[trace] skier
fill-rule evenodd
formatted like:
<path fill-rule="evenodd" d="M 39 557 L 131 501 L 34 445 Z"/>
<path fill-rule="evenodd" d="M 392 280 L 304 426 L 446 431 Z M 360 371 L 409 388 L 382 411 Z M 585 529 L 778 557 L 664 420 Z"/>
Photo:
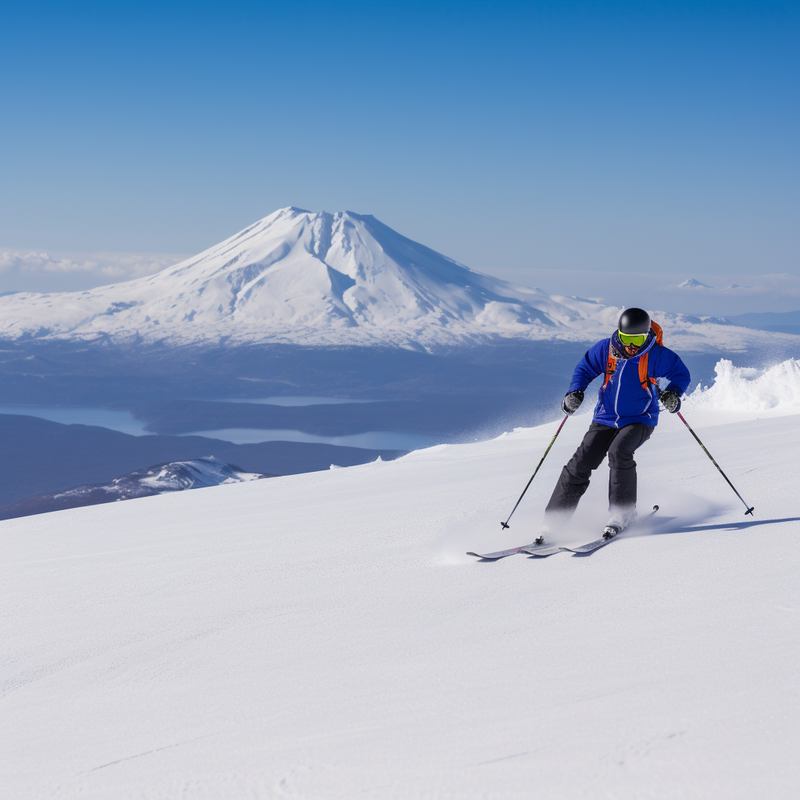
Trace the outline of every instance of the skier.
<path fill-rule="evenodd" d="M 625 529 L 636 518 L 637 480 L 634 452 L 649 438 L 658 422 L 658 399 L 668 412 L 675 413 L 681 408 L 681 398 L 690 384 L 690 373 L 677 354 L 662 345 L 662 331 L 645 310 L 630 307 L 620 315 L 617 331 L 609 338 L 602 340 L 589 349 L 575 369 L 568 391 L 562 402 L 562 410 L 570 416 L 581 406 L 587 386 L 598 376 L 605 375 L 591 425 L 578 449 L 563 470 L 545 511 L 545 521 L 535 544 L 543 543 L 553 524 L 553 514 L 560 512 L 571 515 L 588 487 L 591 475 L 608 454 L 610 471 L 609 486 L 609 518 L 603 533 L 604 538 L 610 538 Z M 657 378 L 670 380 L 664 392 L 658 389 Z"/>

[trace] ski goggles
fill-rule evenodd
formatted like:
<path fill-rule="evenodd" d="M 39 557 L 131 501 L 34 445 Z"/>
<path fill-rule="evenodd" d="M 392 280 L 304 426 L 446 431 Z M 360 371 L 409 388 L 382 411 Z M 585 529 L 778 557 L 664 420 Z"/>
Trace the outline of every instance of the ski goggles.
<path fill-rule="evenodd" d="M 648 334 L 626 334 L 618 331 L 619 338 L 623 345 L 627 345 L 642 346 L 646 341 Z"/>

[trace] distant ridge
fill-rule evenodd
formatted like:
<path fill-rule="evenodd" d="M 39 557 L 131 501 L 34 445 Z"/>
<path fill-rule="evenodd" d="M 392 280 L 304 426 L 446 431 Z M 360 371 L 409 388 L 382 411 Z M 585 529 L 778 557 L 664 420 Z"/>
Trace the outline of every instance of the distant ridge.
<path fill-rule="evenodd" d="M 111 484 L 115 478 L 142 470 L 142 465 L 197 461 L 213 453 L 220 462 L 239 465 L 246 472 L 267 475 L 284 475 L 328 469 L 332 463 L 347 466 L 368 463 L 379 457 L 387 462 L 405 453 L 385 448 L 371 449 L 325 444 L 279 441 L 237 445 L 230 442 L 199 435 L 179 436 L 159 435 L 135 436 L 96 426 L 62 424 L 29 416 L 0 414 L 0 439 L 3 445 L 3 457 L 0 461 L 0 506 L 8 506 L 35 496 L 62 494 L 74 487 L 101 484 Z"/>
<path fill-rule="evenodd" d="M 132 499 L 160 494 L 255 480 L 274 476 L 248 472 L 212 457 L 159 464 L 124 475 L 104 484 L 84 485 L 54 493 L 30 497 L 16 503 L 0 507 L 0 519 L 4 519 Z"/>
<path fill-rule="evenodd" d="M 790 312 L 775 312 L 749 313 L 726 317 L 731 324 L 766 331 L 800 335 L 800 310 Z"/>

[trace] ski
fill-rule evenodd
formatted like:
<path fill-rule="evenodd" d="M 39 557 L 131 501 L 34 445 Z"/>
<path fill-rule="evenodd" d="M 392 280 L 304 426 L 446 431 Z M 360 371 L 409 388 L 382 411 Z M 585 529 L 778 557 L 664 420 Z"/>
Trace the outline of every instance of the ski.
<path fill-rule="evenodd" d="M 542 545 L 537 547 L 529 547 L 522 548 L 520 552 L 536 558 L 546 557 L 563 551 L 560 546 L 546 546 Z"/>
<path fill-rule="evenodd" d="M 559 547 L 560 550 L 576 554 L 583 555 L 590 553 L 608 544 L 620 535 L 617 534 L 608 538 L 602 538 L 581 546 L 575 547 Z M 626 530 L 629 530 L 650 519 L 655 515 L 660 506 L 655 505 L 652 512 L 640 520 L 638 520 Z"/>
<path fill-rule="evenodd" d="M 546 557 L 561 552 L 569 552 L 580 555 L 588 554 L 606 545 L 620 534 L 607 538 L 602 538 L 581 546 L 571 547 L 552 545 L 546 543 L 538 544 L 534 543 L 491 553 L 481 554 L 470 551 L 466 554 L 487 561 L 493 561 L 517 554 L 522 554 L 534 557 Z M 659 509 L 659 505 L 655 505 L 652 511 L 644 517 L 635 521 L 627 530 L 634 528 L 651 519 Z"/>
<path fill-rule="evenodd" d="M 534 554 L 538 551 L 553 548 L 545 543 L 539 545 L 533 543 L 509 549 L 486 554 L 481 554 L 473 552 L 467 552 L 468 555 L 485 560 L 497 560 L 520 553 L 527 554 Z"/>
<path fill-rule="evenodd" d="M 575 547 L 560 547 L 559 549 L 564 552 L 570 552 L 576 554 L 588 554 L 610 543 L 616 536 L 608 538 L 602 538 L 581 546 Z"/>

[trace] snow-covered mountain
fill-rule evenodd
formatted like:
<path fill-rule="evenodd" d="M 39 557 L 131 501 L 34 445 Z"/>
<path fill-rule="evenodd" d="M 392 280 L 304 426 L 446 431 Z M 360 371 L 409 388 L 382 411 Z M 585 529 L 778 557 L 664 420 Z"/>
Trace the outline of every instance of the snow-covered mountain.
<path fill-rule="evenodd" d="M 627 535 L 589 557 L 511 558 L 494 564 L 478 563 L 464 552 L 513 546 L 530 539 L 557 476 L 586 430 L 587 416 L 570 418 L 506 532 L 499 528 L 555 430 L 555 423 L 476 444 L 440 446 L 390 462 L 176 493 L 4 522 L 0 606 L 3 610 L 3 692 L 0 701 L 0 780 L 4 798 L 350 798 L 422 797 L 661 798 L 793 798 L 800 783 L 797 670 L 800 653 L 800 556 L 794 463 L 800 447 L 800 416 L 778 416 L 723 424 L 730 390 L 745 383 L 766 402 L 796 371 L 757 377 L 723 368 L 700 408 L 687 400 L 684 414 L 756 512 L 751 518 L 678 418 L 665 414 L 651 440 L 638 453 L 641 507 L 661 504 L 657 534 Z M 605 519 L 606 483 L 600 473 L 582 501 L 574 526 L 559 532 L 558 543 L 583 543 Z"/>
<path fill-rule="evenodd" d="M 277 211 L 209 250 L 151 276 L 83 292 L 52 294 L 19 293 L 0 299 L 0 337 L 105 339 L 120 343 L 161 342 L 176 344 L 295 343 L 317 345 L 384 345 L 427 348 L 480 341 L 492 338 L 590 340 L 606 334 L 615 324 L 621 309 L 578 297 L 554 296 L 478 273 L 396 232 L 373 217 L 350 212 L 314 213 L 290 207 Z M 714 331 L 700 319 L 671 315 L 672 328 L 690 337 L 683 345 L 704 347 L 719 340 L 738 350 L 742 340 L 759 339 L 758 332 Z"/>
<path fill-rule="evenodd" d="M 247 481 L 270 477 L 257 473 L 244 472 L 211 456 L 192 460 L 163 463 L 139 470 L 114 479 L 110 483 L 83 485 L 55 493 L 35 496 L 0 508 L 0 519 L 4 519 L 143 497 L 159 494 Z"/>
<path fill-rule="evenodd" d="M 686 289 L 684 288 L 695 289 L 708 289 L 713 288 L 707 284 L 703 283 L 696 279 L 691 278 L 686 280 L 679 284 L 677 288 Z"/>

